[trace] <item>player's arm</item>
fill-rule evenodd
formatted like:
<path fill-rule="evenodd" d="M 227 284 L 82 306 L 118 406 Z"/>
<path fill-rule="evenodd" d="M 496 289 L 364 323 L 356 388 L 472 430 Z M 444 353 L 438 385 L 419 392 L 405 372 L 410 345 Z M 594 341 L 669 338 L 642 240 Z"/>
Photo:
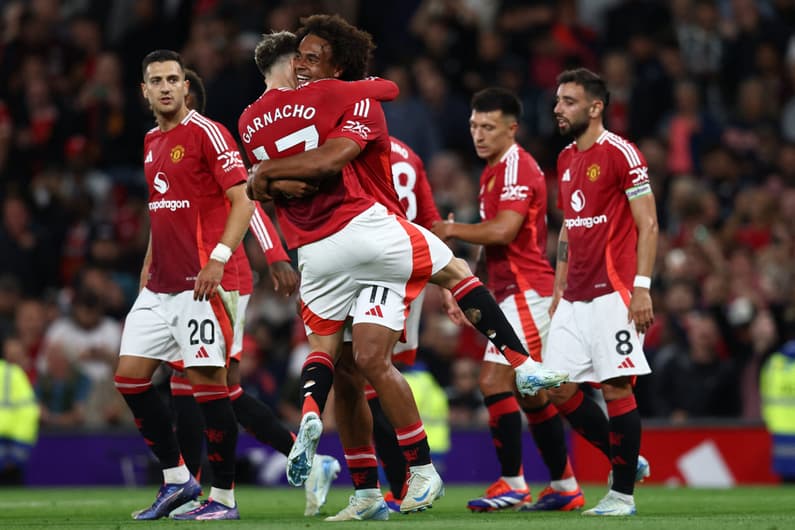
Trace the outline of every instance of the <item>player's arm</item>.
<path fill-rule="evenodd" d="M 222 280 L 225 265 L 234 250 L 239 244 L 249 226 L 254 207 L 253 203 L 246 197 L 245 183 L 241 182 L 226 189 L 226 197 L 230 200 L 231 206 L 221 238 L 197 277 L 194 289 L 194 300 L 209 300 L 215 293 Z"/>
<path fill-rule="evenodd" d="M 553 292 L 553 298 L 548 311 L 550 316 L 553 315 L 562 296 L 566 288 L 567 284 L 569 249 L 568 236 L 564 218 L 559 235 L 558 241 L 557 254 Z"/>
<path fill-rule="evenodd" d="M 635 323 L 635 327 L 639 333 L 645 333 L 654 321 L 651 296 L 649 291 L 650 281 L 656 256 L 658 237 L 658 227 L 655 201 L 652 192 L 630 199 L 630 206 L 633 218 L 638 231 L 637 256 L 637 270 L 629 310 L 628 318 Z"/>
<path fill-rule="evenodd" d="M 434 223 L 432 230 L 439 238 L 444 240 L 452 238 L 475 244 L 486 245 L 507 245 L 515 239 L 526 217 L 511 209 L 501 209 L 494 218 L 474 224 L 441 221 Z"/>
<path fill-rule="evenodd" d="M 255 236 L 267 260 L 272 281 L 276 292 L 289 296 L 294 292 L 298 284 L 298 274 L 292 266 L 289 258 L 282 244 L 281 239 L 269 216 L 265 213 L 259 203 L 255 203 L 255 209 L 250 222 L 250 230 Z"/>
<path fill-rule="evenodd" d="M 361 152 L 361 147 L 355 142 L 347 138 L 331 138 L 317 148 L 284 158 L 265 160 L 252 167 L 252 175 L 248 178 L 247 192 L 249 197 L 254 200 L 262 201 L 270 199 L 270 194 L 274 191 L 296 195 L 293 188 L 280 187 L 291 183 L 278 183 L 279 179 L 301 180 L 310 181 L 323 179 L 337 174 L 352 160 Z M 306 191 L 311 193 L 312 189 L 317 189 L 313 186 Z"/>
<path fill-rule="evenodd" d="M 150 232 L 147 248 L 141 270 L 139 280 L 139 292 L 145 287 L 148 281 L 149 275 L 149 271 L 152 259 L 152 249 L 151 230 Z"/>

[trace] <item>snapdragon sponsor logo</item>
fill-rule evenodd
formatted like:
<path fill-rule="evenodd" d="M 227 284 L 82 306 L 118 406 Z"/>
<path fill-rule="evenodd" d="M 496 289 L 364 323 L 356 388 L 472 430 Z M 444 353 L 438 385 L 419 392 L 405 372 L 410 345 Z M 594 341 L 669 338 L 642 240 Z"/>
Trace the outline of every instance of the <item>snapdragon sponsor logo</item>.
<path fill-rule="evenodd" d="M 189 200 L 175 200 L 159 199 L 161 200 L 149 202 L 149 211 L 156 211 L 161 209 L 165 209 L 169 210 L 173 212 L 179 209 L 190 208 L 191 205 Z"/>
<path fill-rule="evenodd" d="M 577 217 L 573 219 L 565 219 L 565 225 L 567 229 L 579 227 L 591 228 L 596 225 L 605 223 L 609 220 L 605 214 L 601 214 L 601 215 L 589 217 Z"/>

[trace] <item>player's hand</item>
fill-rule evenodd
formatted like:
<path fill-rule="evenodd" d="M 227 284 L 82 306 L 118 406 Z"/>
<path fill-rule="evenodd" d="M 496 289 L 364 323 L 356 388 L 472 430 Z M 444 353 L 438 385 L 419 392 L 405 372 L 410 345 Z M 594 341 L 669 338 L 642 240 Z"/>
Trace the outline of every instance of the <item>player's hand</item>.
<path fill-rule="evenodd" d="M 471 324 L 464 314 L 451 292 L 447 289 L 442 289 L 442 308 L 453 323 L 459 326 L 471 325 Z"/>
<path fill-rule="evenodd" d="M 651 297 L 648 289 L 638 287 L 634 287 L 630 302 L 628 316 L 628 321 L 634 322 L 636 329 L 639 334 L 644 334 L 651 326 L 654 320 Z"/>
<path fill-rule="evenodd" d="M 298 285 L 299 277 L 297 272 L 288 261 L 277 261 L 269 265 L 270 276 L 276 292 L 288 297 L 292 295 Z"/>
<path fill-rule="evenodd" d="M 431 230 L 437 237 L 443 241 L 448 240 L 451 236 L 451 232 L 452 226 L 451 226 L 454 222 L 454 213 L 450 212 L 448 215 L 447 219 L 443 221 L 437 221 L 432 224 Z"/>
<path fill-rule="evenodd" d="M 276 192 L 280 193 L 286 198 L 302 198 L 312 195 L 318 191 L 318 186 L 310 182 L 299 180 L 289 179 L 271 180 L 270 183 L 270 188 L 271 192 Z"/>
<path fill-rule="evenodd" d="M 213 297 L 216 293 L 216 289 L 220 285 L 224 271 L 224 264 L 216 260 L 210 259 L 199 273 L 196 279 L 194 289 L 194 300 L 201 301 L 206 301 Z"/>
<path fill-rule="evenodd" d="M 272 196 L 270 195 L 268 187 L 269 183 L 267 179 L 261 177 L 257 177 L 256 173 L 253 170 L 247 180 L 246 189 L 246 193 L 249 199 L 264 202 L 272 200 Z"/>

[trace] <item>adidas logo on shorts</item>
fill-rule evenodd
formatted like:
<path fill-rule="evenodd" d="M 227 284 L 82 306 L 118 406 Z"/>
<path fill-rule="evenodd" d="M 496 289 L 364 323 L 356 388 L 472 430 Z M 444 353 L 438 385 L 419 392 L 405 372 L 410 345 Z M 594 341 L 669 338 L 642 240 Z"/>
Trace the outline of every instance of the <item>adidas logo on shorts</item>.
<path fill-rule="evenodd" d="M 383 314 L 381 310 L 380 306 L 375 306 L 369 310 L 365 313 L 365 315 L 372 316 L 383 317 Z"/>
<path fill-rule="evenodd" d="M 630 358 L 626 358 L 623 362 L 618 365 L 618 368 L 621 369 L 634 368 L 635 366 L 633 362 L 632 362 Z"/>
<path fill-rule="evenodd" d="M 205 358 L 209 358 L 209 354 L 203 346 L 196 352 L 195 357 L 196 359 Z"/>

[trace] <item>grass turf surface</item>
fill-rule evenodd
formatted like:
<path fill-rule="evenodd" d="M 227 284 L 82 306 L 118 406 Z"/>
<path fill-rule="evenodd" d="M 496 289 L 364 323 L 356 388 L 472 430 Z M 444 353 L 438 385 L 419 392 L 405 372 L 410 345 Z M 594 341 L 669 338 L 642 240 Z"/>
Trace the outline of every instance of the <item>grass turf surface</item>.
<path fill-rule="evenodd" d="M 303 489 L 240 487 L 236 491 L 242 519 L 238 521 L 190 522 L 163 520 L 148 522 L 131 520 L 130 513 L 153 502 L 156 487 L 129 489 L 119 488 L 85 489 L 74 488 L 40 489 L 0 488 L 0 528 L 7 530 L 49 528 L 99 529 L 164 528 L 234 528 L 239 530 L 273 528 L 372 528 L 389 526 L 408 528 L 421 525 L 422 529 L 460 529 L 551 528 L 578 529 L 605 528 L 606 523 L 618 528 L 696 530 L 730 529 L 783 530 L 795 528 L 795 486 L 763 487 L 745 487 L 728 490 L 691 489 L 641 485 L 636 491 L 637 516 L 626 518 L 584 517 L 578 512 L 561 513 L 503 512 L 473 515 L 465 508 L 467 500 L 482 494 L 484 486 L 464 486 L 448 487 L 446 496 L 436 502 L 434 508 L 423 513 L 407 515 L 392 514 L 389 521 L 326 523 L 320 518 L 303 518 L 304 498 Z M 345 506 L 352 490 L 338 485 L 331 492 L 324 511 L 334 513 Z M 592 507 L 605 492 L 604 486 L 585 487 L 586 508 Z M 534 486 L 533 491 L 538 492 L 542 487 Z"/>

